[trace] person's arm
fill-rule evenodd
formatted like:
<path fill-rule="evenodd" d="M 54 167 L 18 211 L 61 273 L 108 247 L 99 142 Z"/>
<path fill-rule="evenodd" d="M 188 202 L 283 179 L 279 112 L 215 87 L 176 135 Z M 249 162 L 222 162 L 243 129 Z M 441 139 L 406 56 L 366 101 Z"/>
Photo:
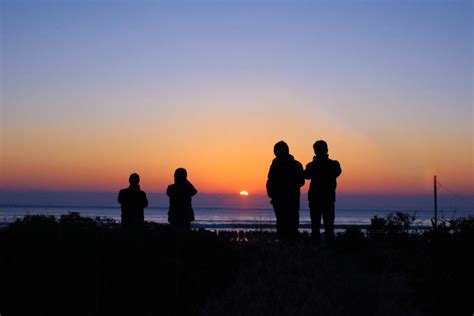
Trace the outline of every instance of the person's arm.
<path fill-rule="evenodd" d="M 266 186 L 267 196 L 270 198 L 272 198 L 273 194 L 273 182 L 274 172 L 273 163 L 270 167 L 267 179 Z"/>
<path fill-rule="evenodd" d="M 334 164 L 335 168 L 334 169 L 334 174 L 335 178 L 339 177 L 341 175 L 342 171 L 341 166 L 340 168 L 340 163 L 336 160 Z"/>
<path fill-rule="evenodd" d="M 123 196 L 122 191 L 119 191 L 119 194 L 117 199 L 119 204 L 122 204 L 123 202 Z"/>
<path fill-rule="evenodd" d="M 143 208 L 149 207 L 148 206 L 148 201 L 147 199 L 146 194 L 147 193 L 143 192 Z"/>
<path fill-rule="evenodd" d="M 170 184 L 167 188 L 166 194 L 168 194 L 166 195 L 170 197 L 171 195 L 171 186 Z"/>
<path fill-rule="evenodd" d="M 311 162 L 307 164 L 305 170 L 304 168 L 303 175 L 304 179 L 310 180 L 312 176 L 313 169 L 313 165 Z"/>
<path fill-rule="evenodd" d="M 193 196 L 197 194 L 198 192 L 192 184 L 192 182 L 191 184 L 188 180 L 189 186 L 189 191 L 191 192 L 189 192 L 191 196 Z"/>
<path fill-rule="evenodd" d="M 305 181 L 305 177 L 303 168 L 302 164 L 298 162 L 297 169 L 297 183 L 300 187 L 304 185 Z"/>

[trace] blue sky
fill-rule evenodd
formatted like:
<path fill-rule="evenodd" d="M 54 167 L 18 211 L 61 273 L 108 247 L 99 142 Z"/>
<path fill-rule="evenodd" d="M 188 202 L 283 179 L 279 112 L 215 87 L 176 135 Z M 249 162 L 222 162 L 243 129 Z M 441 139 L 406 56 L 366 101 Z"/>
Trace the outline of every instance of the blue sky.
<path fill-rule="evenodd" d="M 386 192 L 412 190 L 421 193 L 430 189 L 429 179 L 435 172 L 450 185 L 464 193 L 473 193 L 472 149 L 473 145 L 472 76 L 473 71 L 472 36 L 473 5 L 471 1 L 207 1 L 168 2 L 138 1 L 2 1 L 1 53 L 2 57 L 2 189 L 42 189 L 114 190 L 119 187 L 118 173 L 126 175 L 133 170 L 157 174 L 149 186 L 156 191 L 164 188 L 175 167 L 188 164 L 205 191 L 214 192 L 249 188 L 257 192 L 265 181 L 266 168 L 254 164 L 258 161 L 270 162 L 273 142 L 287 138 L 295 154 L 304 163 L 311 159 L 311 145 L 317 137 L 329 139 L 334 154 L 347 166 L 341 189 L 350 192 L 370 192 L 380 187 Z M 220 154 L 230 165 L 239 163 L 234 157 L 243 155 L 242 169 L 223 166 L 214 170 L 209 160 Z M 236 148 L 246 148 L 246 153 L 226 147 L 215 149 L 228 140 Z M 136 144 L 128 153 L 121 150 L 122 143 Z M 93 175 L 108 180 L 90 181 Z M 361 175 L 366 175 L 367 181 L 360 184 Z M 269 154 L 257 152 L 264 147 Z M 190 143 L 202 143 L 198 149 Z"/>

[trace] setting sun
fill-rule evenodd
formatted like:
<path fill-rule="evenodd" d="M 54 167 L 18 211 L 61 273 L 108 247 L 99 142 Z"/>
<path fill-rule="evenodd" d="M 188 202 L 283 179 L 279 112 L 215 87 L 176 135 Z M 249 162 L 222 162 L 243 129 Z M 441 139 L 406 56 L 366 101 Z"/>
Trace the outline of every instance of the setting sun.
<path fill-rule="evenodd" d="M 246 191 L 241 191 L 240 194 L 242 196 L 247 196 L 250 194 Z"/>

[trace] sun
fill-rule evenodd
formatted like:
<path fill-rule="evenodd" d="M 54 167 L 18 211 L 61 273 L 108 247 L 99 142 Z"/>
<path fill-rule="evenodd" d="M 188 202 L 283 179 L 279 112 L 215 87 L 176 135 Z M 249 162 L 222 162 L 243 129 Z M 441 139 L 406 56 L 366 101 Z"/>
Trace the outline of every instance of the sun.
<path fill-rule="evenodd" d="M 247 196 L 250 194 L 246 191 L 244 190 L 240 192 L 240 196 Z"/>

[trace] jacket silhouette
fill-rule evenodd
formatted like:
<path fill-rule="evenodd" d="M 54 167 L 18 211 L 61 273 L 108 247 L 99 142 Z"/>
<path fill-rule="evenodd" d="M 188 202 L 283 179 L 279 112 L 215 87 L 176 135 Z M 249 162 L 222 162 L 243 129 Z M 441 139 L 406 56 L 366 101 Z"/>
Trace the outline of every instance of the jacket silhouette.
<path fill-rule="evenodd" d="M 166 194 L 169 196 L 170 206 L 169 204 L 168 220 L 170 224 L 178 228 L 185 229 L 191 229 L 191 222 L 195 220 L 194 212 L 192 206 L 192 196 L 196 195 L 197 191 L 191 183 L 187 179 L 187 171 L 183 168 L 177 168 L 174 175 L 175 183 L 168 186 Z"/>
<path fill-rule="evenodd" d="M 134 173 L 130 175 L 129 180 L 130 185 L 128 188 L 120 190 L 118 197 L 118 201 L 121 205 L 121 219 L 122 227 L 139 226 L 143 225 L 144 221 L 144 210 L 148 205 L 148 201 L 145 192 L 141 191 L 139 184 L 140 179 L 138 174 Z"/>
<path fill-rule="evenodd" d="M 288 146 L 285 142 L 281 141 L 274 145 L 274 151 L 276 158 L 274 158 L 271 164 L 266 185 L 267 193 L 271 200 L 275 212 L 277 224 L 277 232 L 280 238 L 285 239 L 294 240 L 298 234 L 300 199 L 300 189 L 304 184 L 303 167 L 289 152 Z"/>
<path fill-rule="evenodd" d="M 327 143 L 321 140 L 316 142 L 313 146 L 316 155 L 313 157 L 313 161 L 307 164 L 304 173 L 305 178 L 311 180 L 308 195 L 312 227 L 312 233 L 313 239 L 319 241 L 321 216 L 322 216 L 325 228 L 325 236 L 328 241 L 332 240 L 334 236 L 335 205 L 336 197 L 337 178 L 342 172 L 339 162 L 336 160 L 329 159 Z"/>

